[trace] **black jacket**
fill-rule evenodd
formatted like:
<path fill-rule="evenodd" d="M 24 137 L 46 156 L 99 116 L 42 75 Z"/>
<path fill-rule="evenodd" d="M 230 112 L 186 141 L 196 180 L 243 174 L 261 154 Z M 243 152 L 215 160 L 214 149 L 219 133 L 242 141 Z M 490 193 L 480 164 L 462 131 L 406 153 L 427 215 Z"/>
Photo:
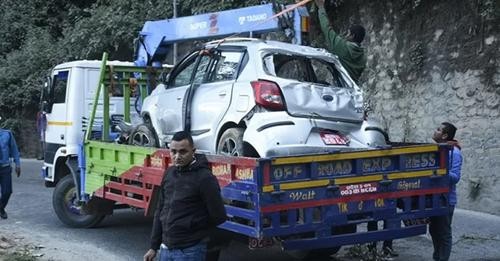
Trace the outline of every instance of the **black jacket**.
<path fill-rule="evenodd" d="M 168 168 L 163 178 L 158 201 L 154 217 L 151 239 L 151 249 L 159 249 L 161 243 L 172 249 L 182 249 L 196 244 L 209 236 L 209 232 L 218 225 L 226 221 L 226 211 L 221 197 L 220 190 L 217 180 L 213 174 L 204 155 L 198 154 L 195 161 L 188 166 L 182 168 L 172 167 Z"/>

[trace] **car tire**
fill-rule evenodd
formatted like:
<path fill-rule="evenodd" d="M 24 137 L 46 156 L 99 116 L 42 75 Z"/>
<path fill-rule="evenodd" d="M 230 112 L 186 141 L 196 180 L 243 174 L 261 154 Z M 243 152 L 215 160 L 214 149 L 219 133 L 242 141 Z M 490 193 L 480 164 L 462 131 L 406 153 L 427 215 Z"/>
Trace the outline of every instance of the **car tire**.
<path fill-rule="evenodd" d="M 231 128 L 224 131 L 218 143 L 217 150 L 217 154 L 232 156 L 244 156 L 243 136 L 244 130 L 243 128 Z"/>
<path fill-rule="evenodd" d="M 159 142 L 157 137 L 151 125 L 147 124 L 140 124 L 133 130 L 131 135 L 130 135 L 128 143 L 131 145 L 141 146 L 146 147 L 158 147 Z"/>
<path fill-rule="evenodd" d="M 57 184 L 53 193 L 53 201 L 52 201 L 54 210 L 59 219 L 65 224 L 70 227 L 79 228 L 90 228 L 96 226 L 104 219 L 105 215 L 89 214 L 82 213 L 83 205 L 85 203 L 76 202 L 76 193 L 77 193 L 73 178 L 71 175 L 65 175 Z"/>

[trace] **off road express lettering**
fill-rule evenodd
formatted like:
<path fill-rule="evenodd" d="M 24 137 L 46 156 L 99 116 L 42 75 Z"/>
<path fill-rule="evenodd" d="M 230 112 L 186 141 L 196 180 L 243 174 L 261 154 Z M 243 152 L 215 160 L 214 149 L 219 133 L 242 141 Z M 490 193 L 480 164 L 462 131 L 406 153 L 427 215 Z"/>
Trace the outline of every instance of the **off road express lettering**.
<path fill-rule="evenodd" d="M 405 165 L 406 169 L 417 169 L 422 168 L 435 167 L 437 162 L 436 161 L 436 154 L 432 153 L 422 153 L 424 154 L 419 154 L 407 155 L 405 158 Z"/>
<path fill-rule="evenodd" d="M 343 161 L 339 161 L 324 163 L 319 163 L 318 166 L 318 176 L 322 177 L 323 176 L 345 175 L 350 174 L 352 173 L 353 169 L 351 161 L 347 160 Z"/>
<path fill-rule="evenodd" d="M 290 180 L 302 178 L 304 172 L 302 168 L 298 166 L 284 166 L 282 167 L 276 167 L 273 172 L 273 177 L 275 181 L 284 180 Z"/>
<path fill-rule="evenodd" d="M 383 157 L 381 158 L 374 158 L 364 159 L 362 162 L 362 172 L 364 173 L 368 173 L 385 171 L 392 170 L 393 168 L 393 163 L 390 157 Z"/>

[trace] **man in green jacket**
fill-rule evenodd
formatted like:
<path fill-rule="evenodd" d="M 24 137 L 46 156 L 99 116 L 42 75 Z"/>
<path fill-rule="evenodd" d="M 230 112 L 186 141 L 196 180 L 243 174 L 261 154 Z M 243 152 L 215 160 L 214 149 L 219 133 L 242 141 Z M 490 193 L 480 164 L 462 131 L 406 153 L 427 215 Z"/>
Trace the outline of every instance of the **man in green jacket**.
<path fill-rule="evenodd" d="M 354 80 L 357 84 L 362 73 L 366 66 L 366 57 L 364 48 L 360 45 L 365 36 L 365 28 L 359 25 L 353 25 L 350 27 L 348 35 L 344 38 L 334 31 L 331 25 L 324 7 L 324 0 L 314 0 L 318 8 L 318 16 L 322 31 L 326 39 L 328 51 L 338 56 L 341 62 L 353 80 Z"/>

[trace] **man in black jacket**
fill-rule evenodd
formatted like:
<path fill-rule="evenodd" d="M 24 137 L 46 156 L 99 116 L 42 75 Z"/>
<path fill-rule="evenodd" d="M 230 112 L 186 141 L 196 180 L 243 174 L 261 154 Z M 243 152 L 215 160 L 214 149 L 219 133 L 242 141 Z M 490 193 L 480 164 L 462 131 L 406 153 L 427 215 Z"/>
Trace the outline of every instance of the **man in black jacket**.
<path fill-rule="evenodd" d="M 204 155 L 195 155 L 195 150 L 192 138 L 188 132 L 181 131 L 175 134 L 170 145 L 171 159 L 174 165 L 168 168 L 162 181 L 157 208 L 154 217 L 150 248 L 144 256 L 144 261 L 151 261 L 155 258 L 157 249 L 160 249 L 160 261 L 169 260 L 205 260 L 209 235 L 217 226 L 226 221 L 226 214 L 217 180 L 209 167 Z"/>

